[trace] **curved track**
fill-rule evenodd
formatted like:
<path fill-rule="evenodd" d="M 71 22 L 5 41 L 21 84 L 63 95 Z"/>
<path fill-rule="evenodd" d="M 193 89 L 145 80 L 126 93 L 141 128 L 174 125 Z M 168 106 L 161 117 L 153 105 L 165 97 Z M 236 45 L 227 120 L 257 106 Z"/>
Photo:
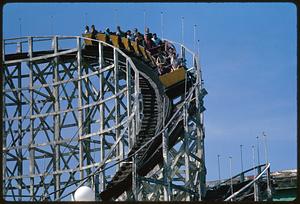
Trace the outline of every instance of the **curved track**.
<path fill-rule="evenodd" d="M 141 126 L 136 138 L 134 145 L 128 154 L 128 157 L 132 155 L 139 149 L 153 138 L 157 132 L 159 132 L 163 121 L 162 114 L 162 106 L 166 106 L 166 111 L 165 115 L 166 119 L 170 118 L 172 111 L 172 105 L 169 101 L 168 97 L 164 92 L 164 88 L 160 81 L 159 82 L 158 74 L 155 67 L 151 67 L 149 63 L 142 57 L 138 56 L 134 53 L 128 53 L 136 67 L 140 71 L 139 84 L 142 97 L 142 106 L 143 106 Z M 104 191 L 100 193 L 100 198 L 103 200 L 109 200 L 118 198 L 123 192 L 131 190 L 132 184 L 132 173 L 133 171 L 132 160 L 131 158 L 121 165 L 119 169 L 106 187 Z M 146 176 L 155 166 L 163 161 L 162 152 L 162 139 L 160 135 L 147 146 L 143 147 L 136 155 L 137 163 L 137 174 L 140 176 Z M 182 121 L 173 126 L 176 128 L 171 132 L 169 147 L 170 148 L 174 145 L 177 139 L 183 132 L 183 125 Z M 90 47 L 89 50 L 90 54 L 93 55 L 93 49 L 97 53 L 98 48 Z M 164 96 L 167 104 L 163 104 L 162 99 Z M 104 54 L 105 56 L 105 49 Z"/>

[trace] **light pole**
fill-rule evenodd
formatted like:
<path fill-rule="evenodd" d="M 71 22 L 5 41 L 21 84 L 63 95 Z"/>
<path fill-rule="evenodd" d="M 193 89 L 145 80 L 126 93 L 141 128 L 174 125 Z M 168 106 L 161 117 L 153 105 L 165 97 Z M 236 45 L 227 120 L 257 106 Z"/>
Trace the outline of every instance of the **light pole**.
<path fill-rule="evenodd" d="M 257 159 L 258 165 L 259 167 L 260 164 L 260 159 L 259 154 L 260 156 L 259 151 L 259 137 L 258 136 L 256 137 L 257 141 L 257 157 L 258 161 Z M 260 166 L 259 168 L 258 166 L 258 174 L 260 174 L 261 170 Z"/>
<path fill-rule="evenodd" d="M 146 30 L 146 10 L 144 10 L 144 30 Z"/>
<path fill-rule="evenodd" d="M 255 148 L 253 144 L 252 147 L 252 153 L 253 167 L 253 179 L 254 181 L 256 177 L 255 174 Z M 254 184 L 254 201 L 258 201 L 258 197 L 257 193 L 258 193 L 257 189 L 257 185 L 255 181 Z"/>
<path fill-rule="evenodd" d="M 196 27 L 197 25 L 195 23 L 194 28 L 194 50 L 196 53 Z"/>
<path fill-rule="evenodd" d="M 200 40 L 198 38 L 197 43 L 197 52 L 198 58 L 199 60 L 200 52 Z"/>
<path fill-rule="evenodd" d="M 115 29 L 118 25 L 118 9 L 114 9 L 114 13 L 115 17 L 114 15 L 115 19 Z"/>
<path fill-rule="evenodd" d="M 268 160 L 267 145 L 267 138 L 266 140 L 267 135 L 264 133 L 266 132 L 262 132 L 262 133 L 264 137 L 264 144 L 265 158 L 266 164 L 270 163 L 269 162 Z"/>
<path fill-rule="evenodd" d="M 233 157 L 229 156 L 230 170 L 230 181 L 231 195 L 233 194 L 233 188 L 232 173 L 232 158 Z M 231 200 L 232 201 L 233 201 L 232 197 Z"/>
<path fill-rule="evenodd" d="M 53 32 L 53 16 L 51 14 L 51 35 L 55 34 Z"/>
<path fill-rule="evenodd" d="M 163 39 L 164 38 L 163 33 L 163 12 L 161 12 L 161 39 Z"/>
<path fill-rule="evenodd" d="M 21 20 L 21 18 L 18 18 L 19 22 L 19 34 L 21 38 L 22 33 Z"/>
<path fill-rule="evenodd" d="M 184 18 L 182 15 L 181 20 L 181 37 L 182 39 L 181 40 L 183 45 L 184 43 Z"/>
<path fill-rule="evenodd" d="M 241 182 L 245 181 L 244 180 L 244 175 L 243 171 L 244 173 L 243 162 L 243 145 L 240 145 L 241 153 L 241 169 L 242 167 L 241 176 Z"/>
<path fill-rule="evenodd" d="M 19 40 L 21 41 L 17 43 L 17 53 L 21 53 L 22 51 L 22 40 Z M 21 20 L 23 19 L 19 18 L 18 17 L 19 23 L 19 35 L 20 39 L 22 35 L 22 29 Z"/>
<path fill-rule="evenodd" d="M 272 194 L 270 186 L 270 167 L 267 171 L 266 175 L 267 181 L 267 190 L 268 200 L 271 200 Z M 267 166 L 269 164 L 267 150 L 267 137 L 266 139 L 267 135 L 264 133 L 266 132 L 262 132 L 262 133 L 264 137 L 264 144 L 265 156 L 265 160 Z"/>
<path fill-rule="evenodd" d="M 220 160 L 219 162 L 220 155 L 219 154 L 217 155 L 218 161 L 218 172 L 219 184 L 219 186 L 221 182 L 220 171 Z"/>
<path fill-rule="evenodd" d="M 87 15 L 88 15 L 85 11 L 85 24 L 88 25 L 87 19 Z"/>

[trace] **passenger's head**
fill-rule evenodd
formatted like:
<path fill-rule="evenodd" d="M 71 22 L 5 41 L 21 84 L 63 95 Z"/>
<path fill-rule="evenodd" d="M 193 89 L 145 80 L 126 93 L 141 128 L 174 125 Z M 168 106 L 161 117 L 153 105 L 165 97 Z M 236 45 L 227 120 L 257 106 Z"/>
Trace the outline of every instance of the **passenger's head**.
<path fill-rule="evenodd" d="M 137 27 L 136 29 L 135 27 L 133 31 L 135 32 L 133 33 L 135 33 L 139 32 L 138 31 Z"/>
<path fill-rule="evenodd" d="M 95 29 L 95 26 L 93 25 L 92 24 L 91 29 Z"/>
<path fill-rule="evenodd" d="M 117 26 L 117 30 L 120 31 L 120 26 Z"/>
<path fill-rule="evenodd" d="M 85 28 L 87 30 L 89 30 L 89 26 L 86 25 Z"/>
<path fill-rule="evenodd" d="M 131 31 L 129 30 L 127 30 L 126 33 L 127 35 L 131 35 Z"/>
<path fill-rule="evenodd" d="M 158 38 L 157 37 L 156 33 L 154 33 L 153 36 L 154 39 Z"/>
<path fill-rule="evenodd" d="M 110 32 L 110 29 L 107 27 L 105 31 L 108 32 Z"/>

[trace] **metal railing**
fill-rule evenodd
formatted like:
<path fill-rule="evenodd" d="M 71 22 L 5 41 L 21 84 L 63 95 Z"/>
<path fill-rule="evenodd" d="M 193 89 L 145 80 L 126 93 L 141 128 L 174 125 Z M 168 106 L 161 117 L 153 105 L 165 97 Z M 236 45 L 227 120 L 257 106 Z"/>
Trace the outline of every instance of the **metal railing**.
<path fill-rule="evenodd" d="M 270 163 L 269 162 L 266 166 L 265 164 L 265 167 L 263 171 L 254 179 L 246 185 L 240 189 L 236 192 L 231 195 L 224 200 L 224 201 L 228 201 L 231 200 L 236 197 L 242 192 L 246 189 L 253 185 L 254 183 L 260 179 L 263 175 L 270 167 Z"/>

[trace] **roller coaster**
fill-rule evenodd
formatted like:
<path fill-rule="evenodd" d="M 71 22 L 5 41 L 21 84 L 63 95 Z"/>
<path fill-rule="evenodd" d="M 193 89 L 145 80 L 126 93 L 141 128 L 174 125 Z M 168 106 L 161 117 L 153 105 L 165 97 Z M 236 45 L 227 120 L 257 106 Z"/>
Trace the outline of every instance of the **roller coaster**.
<path fill-rule="evenodd" d="M 222 200 L 240 196 L 240 192 L 228 195 L 228 186 L 215 189 L 206 189 L 206 175 L 204 145 L 204 113 L 203 99 L 207 92 L 203 86 L 202 75 L 198 56 L 182 44 L 165 39 L 160 49 L 164 49 L 164 45 L 168 43 L 175 48 L 183 62 L 176 70 L 159 76 L 155 60 L 155 52 L 151 52 L 134 41 L 114 35 L 106 36 L 100 33 L 93 40 L 89 33 L 82 36 L 32 36 L 3 40 L 3 47 L 3 134 L 3 196 L 5 200 L 24 201 L 67 201 L 77 188 L 83 185 L 91 186 L 95 193 L 96 200 L 109 201 L 141 200 L 146 201 L 193 201 L 210 200 L 212 194 L 223 189 Z M 239 187 L 242 193 L 250 185 L 254 186 L 260 174 L 251 184 L 244 183 Z M 267 163 L 263 172 L 269 170 Z"/>
<path fill-rule="evenodd" d="M 32 36 L 3 40 L 3 67 L 4 71 L 3 96 L 4 105 L 3 114 L 4 133 L 3 146 L 3 186 L 5 199 L 18 201 L 67 200 L 76 187 L 84 184 L 92 187 L 98 200 L 200 200 L 205 191 L 204 135 L 203 112 L 203 97 L 207 93 L 203 86 L 198 56 L 183 45 L 165 39 L 164 43 L 171 43 L 179 52 L 185 63 L 176 70 L 160 77 L 151 53 L 142 46 L 128 40 L 111 35 L 109 39 L 101 39 L 101 34 L 95 39 L 84 36 L 48 36 L 38 37 Z"/>

